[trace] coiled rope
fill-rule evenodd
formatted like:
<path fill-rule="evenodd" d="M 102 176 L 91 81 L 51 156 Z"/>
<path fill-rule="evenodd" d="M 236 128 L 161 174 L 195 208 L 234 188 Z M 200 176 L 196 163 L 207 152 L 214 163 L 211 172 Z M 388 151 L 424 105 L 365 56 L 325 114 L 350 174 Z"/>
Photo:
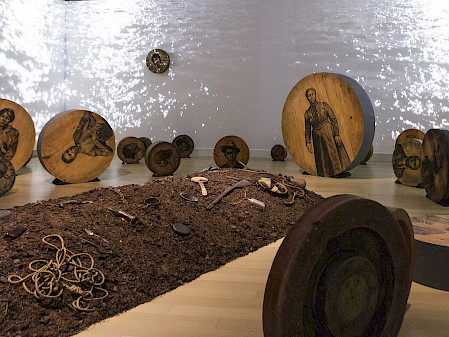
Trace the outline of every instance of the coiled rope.
<path fill-rule="evenodd" d="M 55 260 L 35 260 L 31 262 L 28 267 L 32 272 L 23 278 L 18 275 L 10 275 L 7 280 L 12 284 L 22 284 L 25 291 L 33 295 L 38 299 L 54 299 L 63 295 L 64 289 L 78 296 L 72 303 L 73 308 L 82 311 L 90 311 L 94 310 L 91 306 L 92 301 L 104 299 L 108 296 L 108 291 L 100 287 L 105 281 L 104 274 L 98 269 L 94 267 L 94 261 L 91 255 L 87 253 L 74 253 L 65 247 L 64 241 L 60 235 L 54 234 L 42 237 L 42 242 L 56 249 L 56 253 Z M 56 239 L 59 240 L 59 245 L 50 243 Z"/>

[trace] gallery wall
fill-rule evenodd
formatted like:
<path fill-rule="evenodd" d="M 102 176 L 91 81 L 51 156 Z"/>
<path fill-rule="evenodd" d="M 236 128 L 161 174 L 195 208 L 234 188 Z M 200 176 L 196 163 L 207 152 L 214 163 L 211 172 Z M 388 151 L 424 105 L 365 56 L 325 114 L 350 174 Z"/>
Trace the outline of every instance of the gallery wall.
<path fill-rule="evenodd" d="M 423 130 L 448 127 L 449 77 L 449 4 L 445 1 L 414 0 L 387 1 L 375 0 L 320 0 L 313 2 L 301 0 L 285 0 L 278 2 L 263 0 L 207 0 L 171 1 L 139 0 L 101 0 L 79 1 L 43 0 L 38 3 L 30 0 L 0 0 L 0 97 L 13 100 L 25 107 L 33 118 L 38 133 L 48 119 L 62 110 L 77 108 L 87 109 L 103 115 L 114 129 L 118 140 L 127 136 L 146 136 L 152 139 L 170 141 L 179 134 L 188 134 L 193 138 L 198 153 L 207 155 L 220 137 L 232 134 L 244 138 L 254 156 L 268 156 L 273 144 L 283 144 L 281 124 L 283 103 L 293 86 L 304 77 L 315 72 L 330 72 L 343 74 L 356 80 L 367 92 L 373 104 L 376 120 L 374 152 L 387 154 L 393 152 L 395 138 L 403 129 L 416 128 Z M 160 74 L 151 73 L 145 66 L 146 55 L 152 48 L 161 48 L 170 55 L 171 65 L 167 72 Z"/>

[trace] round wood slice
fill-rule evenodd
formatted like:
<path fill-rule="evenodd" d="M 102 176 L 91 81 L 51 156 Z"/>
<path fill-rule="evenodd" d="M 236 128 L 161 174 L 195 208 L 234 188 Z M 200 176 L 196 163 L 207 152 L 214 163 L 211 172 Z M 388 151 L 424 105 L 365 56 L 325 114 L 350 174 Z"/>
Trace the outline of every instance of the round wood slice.
<path fill-rule="evenodd" d="M 194 148 L 194 143 L 192 139 L 192 138 L 187 135 L 179 135 L 173 140 L 172 144 L 177 147 L 178 150 L 180 154 L 181 158 L 188 158 L 192 152 Z"/>
<path fill-rule="evenodd" d="M 407 129 L 400 133 L 396 140 L 396 144 L 397 142 L 401 142 L 406 139 L 417 139 L 421 141 L 421 143 L 424 139 L 425 135 L 425 133 L 419 130 L 415 129 Z"/>
<path fill-rule="evenodd" d="M 405 185 L 418 187 L 422 182 L 421 167 L 422 147 L 422 143 L 418 140 L 413 138 L 403 138 L 397 141 L 395 147 L 392 158 L 392 164 L 394 172 L 399 182 Z"/>
<path fill-rule="evenodd" d="M 118 143 L 117 148 L 117 154 L 120 159 L 125 163 L 129 164 L 133 163 L 137 163 L 144 157 L 146 149 L 144 142 L 140 139 L 136 137 L 125 137 Z"/>
<path fill-rule="evenodd" d="M 2 154 L 11 162 L 14 167 L 15 171 L 19 170 L 28 160 L 32 155 L 36 137 L 34 125 L 33 121 L 28 113 L 23 107 L 16 103 L 5 99 L 0 99 L 0 121 L 5 117 L 4 125 L 0 127 L 0 154 Z"/>
<path fill-rule="evenodd" d="M 103 173 L 109 166 L 113 158 L 115 149 L 115 137 L 112 129 L 105 119 L 96 113 L 84 110 L 72 110 L 60 113 L 47 122 L 39 135 L 37 147 L 38 158 L 45 169 L 56 178 L 66 183 L 79 183 L 91 181 Z"/>
<path fill-rule="evenodd" d="M 14 168 L 12 163 L 2 155 L 0 153 L 0 195 L 2 195 L 11 190 L 14 184 L 16 176 Z"/>
<path fill-rule="evenodd" d="M 170 63 L 170 59 L 169 56 L 164 50 L 160 49 L 152 49 L 148 54 L 146 58 L 146 64 L 148 69 L 154 73 L 162 73 L 166 71 L 169 67 Z"/>
<path fill-rule="evenodd" d="M 177 149 L 174 145 L 168 142 L 160 141 L 152 144 L 147 150 L 145 154 L 145 162 L 147 167 L 151 171 L 157 176 L 165 176 L 172 175 L 179 167 L 181 158 Z"/>
<path fill-rule="evenodd" d="M 421 166 L 422 184 L 426 191 L 428 199 L 438 203 L 447 200 L 449 197 L 449 130 L 430 129 L 426 134 L 422 143 Z"/>
<path fill-rule="evenodd" d="M 445 291 L 449 291 L 449 215 L 433 215 L 431 216 L 426 216 L 412 217 L 411 220 L 413 224 L 415 241 L 415 268 L 413 280 L 420 284 Z"/>
<path fill-rule="evenodd" d="M 151 140 L 147 137 L 139 137 L 140 140 L 142 140 L 145 146 L 145 152 L 147 148 L 152 144 Z"/>
<path fill-rule="evenodd" d="M 290 229 L 283 241 L 276 255 L 266 284 L 263 308 L 263 328 L 265 337 L 306 336 L 333 336 L 337 337 L 362 336 L 396 336 L 399 331 L 406 308 L 409 291 L 409 277 L 410 271 L 407 245 L 401 228 L 391 213 L 382 205 L 374 201 L 350 195 L 338 195 L 325 200 L 306 211 Z"/>
<path fill-rule="evenodd" d="M 271 156 L 273 161 L 284 161 L 287 156 L 287 151 L 285 147 L 279 144 L 275 145 L 274 145 L 271 150 Z"/>
<path fill-rule="evenodd" d="M 237 136 L 225 136 L 218 141 L 215 146 L 214 151 L 214 160 L 216 164 L 219 168 L 238 168 L 243 169 L 248 162 L 250 154 L 248 146 L 244 140 Z"/>
<path fill-rule="evenodd" d="M 354 80 L 341 74 L 323 73 L 315 73 L 304 78 L 295 85 L 289 94 L 284 105 L 282 117 L 282 131 L 285 145 L 289 154 L 301 169 L 313 175 L 326 176 L 333 176 L 351 169 L 360 164 L 367 156 L 371 150 L 375 126 L 373 106 L 368 96 L 361 86 Z M 310 97 L 305 97 L 307 92 Z"/>

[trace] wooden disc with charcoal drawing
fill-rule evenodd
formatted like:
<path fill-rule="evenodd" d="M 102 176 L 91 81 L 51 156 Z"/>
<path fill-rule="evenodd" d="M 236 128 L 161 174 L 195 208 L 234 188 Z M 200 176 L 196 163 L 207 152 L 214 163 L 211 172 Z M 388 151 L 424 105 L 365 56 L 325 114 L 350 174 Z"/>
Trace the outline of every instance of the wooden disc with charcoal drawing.
<path fill-rule="evenodd" d="M 109 166 L 113 158 L 115 150 L 115 138 L 113 130 L 105 119 L 96 113 L 84 110 L 72 110 L 60 113 L 47 122 L 39 135 L 37 147 L 38 158 L 45 169 L 56 178 L 65 183 L 77 183 L 88 182 L 100 176 Z"/>
<path fill-rule="evenodd" d="M 340 74 L 324 73 L 315 73 L 304 78 L 295 85 L 289 94 L 284 105 L 282 117 L 282 131 L 285 145 L 290 156 L 301 169 L 309 174 L 321 176 L 333 176 L 350 170 L 360 164 L 370 152 L 374 135 L 374 110 L 368 95 L 358 83 L 349 77 Z"/>
<path fill-rule="evenodd" d="M 152 144 L 152 141 L 147 137 L 139 137 L 140 140 L 142 140 L 145 146 L 145 151 L 146 153 L 146 149 Z"/>
<path fill-rule="evenodd" d="M 447 202 L 449 198 L 449 130 L 431 129 L 426 134 L 422 143 L 421 166 L 422 184 L 426 192 L 429 199 L 435 202 Z"/>
<path fill-rule="evenodd" d="M 13 165 L 4 155 L 0 154 L 0 195 L 2 195 L 9 191 L 10 191 L 14 184 L 16 176 L 15 171 Z"/>
<path fill-rule="evenodd" d="M 413 186 L 415 187 L 421 185 L 422 181 L 421 169 L 422 143 L 425 134 L 418 130 L 409 129 L 401 133 L 396 140 L 395 147 L 392 158 L 392 163 L 393 169 L 398 181 L 403 184 L 409 186 Z"/>
<path fill-rule="evenodd" d="M 4 99 L 0 99 L 0 154 L 4 156 L 7 160 L 11 161 L 15 171 L 19 170 L 28 160 L 32 156 L 36 135 L 33 120 L 25 109 L 17 103 Z"/>
<path fill-rule="evenodd" d="M 279 144 L 277 144 L 273 146 L 270 153 L 273 161 L 284 161 L 287 156 L 287 151 L 285 147 Z"/>
<path fill-rule="evenodd" d="M 406 308 L 409 293 L 410 275 L 409 254 L 402 229 L 389 210 L 377 202 L 351 195 L 338 195 L 324 200 L 304 213 L 289 230 L 276 255 L 267 280 L 263 306 L 263 328 L 265 337 L 318 336 L 350 337 L 363 336 L 396 336 L 399 331 Z"/>
<path fill-rule="evenodd" d="M 168 142 L 163 141 L 159 141 L 152 144 L 147 150 L 145 154 L 145 162 L 147 167 L 151 171 L 157 176 L 165 176 L 172 175 L 179 167 L 181 158 L 178 149 L 172 144 Z"/>
<path fill-rule="evenodd" d="M 216 144 L 214 148 L 214 160 L 216 164 L 219 168 L 237 168 L 241 169 L 245 167 L 249 160 L 250 153 L 248 146 L 245 141 L 241 138 L 237 136 L 225 136 L 219 140 Z"/>
<path fill-rule="evenodd" d="M 145 156 L 146 148 L 144 142 L 140 139 L 136 137 L 124 137 L 117 145 L 117 156 L 121 159 L 123 163 L 131 164 L 133 163 L 137 163 Z"/>
<path fill-rule="evenodd" d="M 164 50 L 160 49 L 152 49 L 148 54 L 146 58 L 146 63 L 147 67 L 151 72 L 156 73 L 162 73 L 166 71 L 169 67 L 170 63 L 170 59 L 169 56 Z"/>
<path fill-rule="evenodd" d="M 172 142 L 172 143 L 178 150 L 180 154 L 181 158 L 188 158 L 193 151 L 194 147 L 194 143 L 192 138 L 190 136 L 186 135 L 178 135 Z"/>

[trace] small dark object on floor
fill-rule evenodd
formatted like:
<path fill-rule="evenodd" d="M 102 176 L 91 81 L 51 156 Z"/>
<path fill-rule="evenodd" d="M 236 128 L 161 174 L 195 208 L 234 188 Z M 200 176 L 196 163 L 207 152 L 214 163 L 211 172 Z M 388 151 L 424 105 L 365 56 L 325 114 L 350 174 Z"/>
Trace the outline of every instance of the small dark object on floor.
<path fill-rule="evenodd" d="M 65 182 L 57 178 L 55 178 L 52 182 L 52 184 L 58 185 L 62 185 L 73 184 L 71 183 Z M 98 178 L 95 178 L 89 181 L 90 182 L 97 182 L 101 180 L 97 177 Z"/>

